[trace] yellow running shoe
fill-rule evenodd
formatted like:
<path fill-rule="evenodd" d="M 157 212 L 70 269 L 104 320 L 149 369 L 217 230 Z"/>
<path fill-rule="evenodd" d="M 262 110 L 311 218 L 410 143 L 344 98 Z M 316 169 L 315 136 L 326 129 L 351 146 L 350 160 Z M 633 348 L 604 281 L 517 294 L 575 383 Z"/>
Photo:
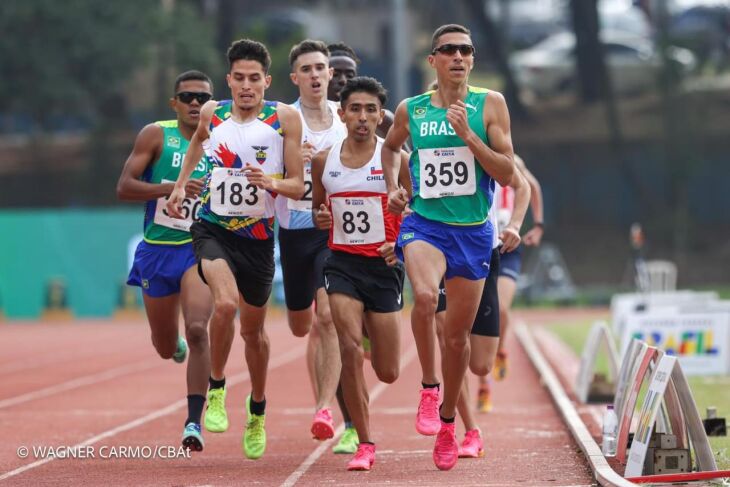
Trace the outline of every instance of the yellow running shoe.
<path fill-rule="evenodd" d="M 247 423 L 242 442 L 242 446 L 246 457 L 250 459 L 257 459 L 261 457 L 265 451 L 266 445 L 265 414 L 261 415 L 251 414 L 250 409 L 251 395 L 249 394 L 246 399 Z"/>
<path fill-rule="evenodd" d="M 496 355 L 493 373 L 492 375 L 496 381 L 501 381 L 505 379 L 507 374 L 508 368 L 508 361 L 506 352 L 498 352 Z"/>
<path fill-rule="evenodd" d="M 354 454 L 358 450 L 359 440 L 357 432 L 354 427 L 350 427 L 345 429 L 339 441 L 333 448 L 333 453 L 338 454 Z"/>
<path fill-rule="evenodd" d="M 224 388 L 217 388 L 208 390 L 207 397 L 207 407 L 204 420 L 204 425 L 206 430 L 212 432 L 225 432 L 228 428 L 229 424 L 225 407 L 226 389 Z"/>
<path fill-rule="evenodd" d="M 481 413 L 487 413 L 492 411 L 491 393 L 490 388 L 488 384 L 483 384 L 485 385 L 481 385 L 478 391 L 477 404 L 477 411 Z"/>

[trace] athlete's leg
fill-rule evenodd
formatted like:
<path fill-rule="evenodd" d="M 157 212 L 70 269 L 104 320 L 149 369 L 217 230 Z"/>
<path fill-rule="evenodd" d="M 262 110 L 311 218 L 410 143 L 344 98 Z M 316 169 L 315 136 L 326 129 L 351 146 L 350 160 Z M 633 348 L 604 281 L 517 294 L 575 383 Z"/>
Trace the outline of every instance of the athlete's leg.
<path fill-rule="evenodd" d="M 320 287 L 316 292 L 317 306 L 317 319 L 315 325 L 319 338 L 319 342 L 315 356 L 315 374 L 317 386 L 317 400 L 316 409 L 329 408 L 335 396 L 339 381 L 341 365 L 338 337 L 332 318 L 329 301 L 324 287 Z"/>
<path fill-rule="evenodd" d="M 267 309 L 266 303 L 260 307 L 248 304 L 241 296 L 240 303 L 241 313 L 240 317 L 241 327 L 241 335 L 245 343 L 245 356 L 250 376 L 252 391 L 252 401 L 260 403 L 264 401 L 270 349 L 269 338 L 264 329 L 264 325 Z"/>
<path fill-rule="evenodd" d="M 209 326 L 209 333 L 211 365 L 211 378 L 215 380 L 222 380 L 225 376 L 225 367 L 230 351 L 235 331 L 234 321 L 235 315 L 238 309 L 239 293 L 234 275 L 225 259 L 208 260 L 202 258 L 201 263 L 202 272 L 210 288 L 213 297 L 214 307 Z"/>
<path fill-rule="evenodd" d="M 398 378 L 400 370 L 400 312 L 380 313 L 369 311 L 365 314 L 365 323 L 371 343 L 371 360 L 372 366 L 379 380 L 388 384 L 392 383 Z"/>
<path fill-rule="evenodd" d="M 471 351 L 469 361 L 469 369 L 478 376 L 485 377 L 492 371 L 500 339 L 499 337 L 495 337 L 472 334 L 470 337 L 470 345 Z"/>
<path fill-rule="evenodd" d="M 293 310 L 287 309 L 287 318 L 290 329 L 295 336 L 300 337 L 306 336 L 310 331 L 313 325 L 313 313 L 311 307 L 301 310 Z"/>
<path fill-rule="evenodd" d="M 315 364 L 316 358 L 316 352 L 319 347 L 319 343 L 320 339 L 317 327 L 313 326 L 308 333 L 306 355 L 306 361 L 310 383 L 312 387 L 313 395 L 316 401 L 319 396 L 318 393 L 318 387 L 316 377 L 316 368 Z"/>
<path fill-rule="evenodd" d="M 143 292 L 143 300 L 148 320 L 150 327 L 152 343 L 160 357 L 164 359 L 171 359 L 176 350 L 178 338 L 179 294 L 172 294 L 168 296 L 160 297 L 151 297 Z"/>
<path fill-rule="evenodd" d="M 446 264 L 443 254 L 435 247 L 423 241 L 415 241 L 405 246 L 403 250 L 405 259 L 406 272 L 413 288 L 414 304 L 411 316 L 411 324 L 414 337 L 422 370 L 422 380 L 424 384 L 438 384 L 435 359 L 435 337 L 434 316 L 438 302 L 439 288 L 439 283 L 446 270 Z"/>
<path fill-rule="evenodd" d="M 187 270 L 183 276 L 181 284 L 181 305 L 185 326 L 186 336 L 190 352 L 187 370 L 187 378 L 188 394 L 205 396 L 210 372 L 210 352 L 207 327 L 213 308 L 213 301 L 209 288 L 203 283 L 198 274 L 195 265 Z"/>
<path fill-rule="evenodd" d="M 505 347 L 507 335 L 510 327 L 511 309 L 517 286 L 516 282 L 513 278 L 505 276 L 499 276 L 498 281 L 498 290 L 500 313 L 500 325 L 501 323 L 500 338 L 498 352 L 503 352 Z"/>
<path fill-rule="evenodd" d="M 342 378 L 341 382 L 346 405 L 359 438 L 360 442 L 370 442 L 368 405 L 369 397 L 363 371 L 362 326 L 362 319 L 364 308 L 363 303 L 353 297 L 339 293 L 329 294 L 330 309 L 337 332 L 342 365 L 341 374 Z"/>
<path fill-rule="evenodd" d="M 460 277 L 454 277 L 446 281 L 446 290 L 448 302 L 444 326 L 444 355 L 442 359 L 442 367 L 444 375 L 444 394 L 440 413 L 443 418 L 453 418 L 455 414 L 456 403 L 460 393 L 464 376 L 469 362 L 470 347 L 469 336 L 479 304 L 484 283 L 484 279 L 478 280 L 471 280 Z"/>

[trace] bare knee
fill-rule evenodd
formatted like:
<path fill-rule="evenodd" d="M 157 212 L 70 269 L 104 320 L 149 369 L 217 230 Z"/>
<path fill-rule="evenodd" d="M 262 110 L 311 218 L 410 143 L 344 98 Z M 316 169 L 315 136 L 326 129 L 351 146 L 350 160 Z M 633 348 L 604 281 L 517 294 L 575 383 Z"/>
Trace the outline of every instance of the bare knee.
<path fill-rule="evenodd" d="M 424 314 L 434 314 L 436 310 L 438 302 L 438 290 L 426 289 L 419 289 L 414 292 L 414 307 L 421 310 Z"/>
<path fill-rule="evenodd" d="M 223 297 L 216 300 L 214 306 L 214 312 L 216 316 L 219 320 L 232 321 L 235 317 L 235 315 L 238 309 L 238 303 L 236 300 L 224 297 Z"/>
<path fill-rule="evenodd" d="M 466 332 L 454 332 L 452 331 L 444 336 L 444 343 L 447 348 L 454 350 L 461 350 L 465 348 L 469 343 L 469 334 Z"/>
<path fill-rule="evenodd" d="M 355 367 L 362 363 L 363 359 L 363 350 L 359 343 L 358 343 L 353 339 L 349 337 L 340 337 L 339 342 L 340 351 L 342 366 Z"/>
<path fill-rule="evenodd" d="M 260 328 L 247 330 L 242 327 L 240 333 L 241 337 L 243 338 L 247 345 L 257 346 L 266 341 L 266 336 L 263 327 Z"/>
<path fill-rule="evenodd" d="M 294 320 L 289 320 L 289 326 L 291 331 L 293 335 L 300 338 L 306 336 L 310 332 L 311 326 L 311 322 L 307 322 Z"/>
<path fill-rule="evenodd" d="M 493 363 L 494 362 L 490 361 L 485 363 L 483 362 L 474 362 L 470 363 L 470 368 L 471 372 L 478 376 L 484 376 L 488 375 L 491 371 L 493 367 Z"/>
<path fill-rule="evenodd" d="M 189 347 L 193 350 L 203 349 L 208 346 L 208 336 L 206 324 L 205 322 L 197 322 L 188 324 L 186 331 L 186 337 Z"/>
<path fill-rule="evenodd" d="M 163 359 L 169 359 L 173 356 L 177 349 L 177 341 L 168 340 L 154 335 L 153 334 L 152 339 L 153 345 L 155 349 L 159 356 Z"/>
<path fill-rule="evenodd" d="M 399 375 L 399 368 L 396 366 L 384 367 L 374 366 L 376 375 L 380 381 L 385 383 L 390 384 L 396 381 Z"/>

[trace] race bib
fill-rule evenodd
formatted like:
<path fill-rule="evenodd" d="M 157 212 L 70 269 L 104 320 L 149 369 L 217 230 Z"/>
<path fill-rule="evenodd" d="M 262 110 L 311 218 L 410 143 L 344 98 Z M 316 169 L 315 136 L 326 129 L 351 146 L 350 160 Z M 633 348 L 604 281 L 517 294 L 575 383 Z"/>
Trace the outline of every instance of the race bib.
<path fill-rule="evenodd" d="M 420 182 L 419 193 L 420 197 L 425 199 L 452 196 L 473 195 L 476 191 L 476 177 L 474 156 L 467 146 L 459 147 L 432 149 L 418 149 L 420 165 L 419 178 Z"/>
<path fill-rule="evenodd" d="M 181 209 L 184 219 L 172 218 L 166 210 L 166 206 L 169 196 L 157 198 L 156 208 L 153 221 L 155 224 L 177 230 L 185 231 L 189 231 L 190 227 L 194 221 L 198 221 L 198 213 L 201 203 L 199 197 L 191 198 L 185 198 L 182 203 Z M 162 180 L 162 183 L 169 183 L 175 181 Z"/>
<path fill-rule="evenodd" d="M 233 168 L 215 167 L 212 172 L 210 187 L 210 201 L 211 209 L 216 215 L 229 217 L 236 216 L 263 217 L 266 209 L 265 200 L 265 191 L 250 183 L 243 168 Z"/>
<path fill-rule="evenodd" d="M 381 198 L 377 196 L 371 197 L 341 197 L 331 198 L 331 205 L 333 216 L 333 243 L 341 245 L 357 245 L 377 243 L 385 241 L 385 225 Z"/>
<path fill-rule="evenodd" d="M 312 208 L 312 184 L 311 163 L 307 163 L 304 168 L 304 180 L 305 192 L 301 200 L 287 199 L 287 206 L 289 210 L 311 212 Z"/>

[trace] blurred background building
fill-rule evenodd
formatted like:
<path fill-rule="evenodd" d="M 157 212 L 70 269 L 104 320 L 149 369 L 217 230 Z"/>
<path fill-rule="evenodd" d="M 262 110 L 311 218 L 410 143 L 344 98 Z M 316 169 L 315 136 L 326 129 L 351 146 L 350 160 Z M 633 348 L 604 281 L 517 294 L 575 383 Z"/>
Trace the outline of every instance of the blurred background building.
<path fill-rule="evenodd" d="M 142 227 L 142 205 L 118 204 L 113 188 L 139 128 L 152 121 L 173 117 L 167 106 L 176 73 L 199 68 L 214 78 L 217 98 L 226 98 L 227 46 L 238 37 L 252 37 L 265 42 L 271 51 L 273 84 L 266 97 L 291 102 L 297 94 L 289 80 L 287 56 L 292 44 L 306 37 L 350 43 L 361 59 L 360 73 L 378 77 L 390 91 L 392 109 L 401 98 L 422 92 L 434 77 L 426 61 L 433 29 L 452 21 L 471 27 L 478 57 L 470 83 L 505 92 L 511 109 L 514 146 L 544 186 L 546 239 L 557 247 L 579 293 L 627 286 L 626 270 L 631 254 L 627 231 L 634 221 L 644 225 L 647 256 L 677 263 L 679 286 L 730 287 L 730 74 L 730 0 L 267 0 L 128 0 L 124 2 L 28 0 L 8 0 L 1 3 L 0 90 L 4 95 L 0 111 L 0 308 L 9 317 L 37 316 L 44 304 L 50 279 L 65 281 L 70 305 L 78 315 L 106 315 L 117 306 L 127 269 L 127 244 Z"/>

